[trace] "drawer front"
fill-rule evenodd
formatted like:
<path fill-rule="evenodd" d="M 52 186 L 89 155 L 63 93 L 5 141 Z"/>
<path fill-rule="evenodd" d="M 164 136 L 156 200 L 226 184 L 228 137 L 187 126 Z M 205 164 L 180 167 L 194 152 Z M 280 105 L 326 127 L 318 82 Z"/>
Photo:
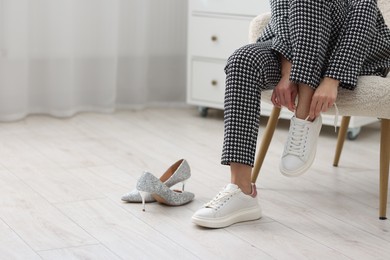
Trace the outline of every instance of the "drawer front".
<path fill-rule="evenodd" d="M 255 16 L 262 13 L 269 12 L 270 9 L 269 4 L 269 0 L 190 0 L 190 9 L 194 12 L 204 12 L 217 13 L 231 15 L 246 15 Z"/>
<path fill-rule="evenodd" d="M 197 56 L 217 58 L 226 59 L 238 48 L 248 43 L 248 36 L 250 19 L 228 19 L 193 16 L 189 24 L 189 39 L 188 44 L 189 48 L 188 50 L 190 55 Z"/>
<path fill-rule="evenodd" d="M 212 102 L 219 104 L 223 104 L 224 100 L 225 82 L 225 74 L 224 72 L 225 62 L 208 62 L 193 60 L 191 64 L 191 88 L 190 92 L 192 101 L 193 100 Z"/>

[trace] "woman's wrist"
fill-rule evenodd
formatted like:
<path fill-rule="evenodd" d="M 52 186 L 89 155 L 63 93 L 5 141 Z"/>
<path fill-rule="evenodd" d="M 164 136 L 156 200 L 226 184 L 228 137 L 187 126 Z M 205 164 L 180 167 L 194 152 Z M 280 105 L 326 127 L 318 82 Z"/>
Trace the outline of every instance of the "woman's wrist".
<path fill-rule="evenodd" d="M 340 83 L 340 81 L 336 79 L 328 77 L 324 77 L 323 82 L 324 84 L 336 87 L 338 87 Z"/>
<path fill-rule="evenodd" d="M 291 67 L 292 65 L 290 61 L 286 59 L 283 55 L 279 54 L 279 57 L 281 65 L 281 76 L 283 79 L 286 78 L 288 79 L 290 77 Z"/>

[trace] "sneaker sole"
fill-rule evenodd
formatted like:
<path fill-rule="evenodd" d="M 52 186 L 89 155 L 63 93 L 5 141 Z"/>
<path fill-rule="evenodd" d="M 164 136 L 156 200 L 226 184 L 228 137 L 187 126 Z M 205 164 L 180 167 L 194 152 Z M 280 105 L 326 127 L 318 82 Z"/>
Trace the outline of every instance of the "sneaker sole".
<path fill-rule="evenodd" d="M 279 168 L 282 175 L 289 177 L 296 177 L 301 175 L 307 171 L 312 165 L 314 161 L 316 154 L 314 151 L 308 159 L 307 163 L 305 164 L 300 168 L 294 171 L 289 171 L 284 169 L 281 163 L 280 162 Z"/>
<path fill-rule="evenodd" d="M 203 227 L 212 228 L 221 228 L 229 226 L 236 223 L 256 220 L 261 218 L 262 216 L 261 210 L 257 207 L 253 207 L 248 209 L 242 210 L 236 213 L 229 216 L 218 218 L 209 219 L 207 218 L 192 217 L 192 221 L 193 223 Z"/>

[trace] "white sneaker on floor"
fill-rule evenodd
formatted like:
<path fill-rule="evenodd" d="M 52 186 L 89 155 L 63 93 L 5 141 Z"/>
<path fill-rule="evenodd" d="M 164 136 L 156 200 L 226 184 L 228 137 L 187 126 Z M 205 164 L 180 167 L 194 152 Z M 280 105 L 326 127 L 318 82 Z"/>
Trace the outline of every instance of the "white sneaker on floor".
<path fill-rule="evenodd" d="M 293 116 L 290 123 L 289 133 L 287 141 L 285 146 L 280 165 L 280 171 L 283 175 L 291 177 L 299 176 L 308 170 L 312 164 L 314 160 L 316 154 L 317 142 L 322 125 L 322 121 L 321 116 L 317 117 L 313 122 L 296 118 L 296 116 Z"/>
<path fill-rule="evenodd" d="M 262 215 L 261 209 L 259 203 L 258 203 L 256 186 L 252 183 L 252 194 L 248 195 L 244 194 L 238 186 L 234 184 L 228 184 L 216 197 L 206 204 L 193 215 L 192 220 L 197 225 L 210 228 L 221 228 L 229 226 L 235 223 L 259 219 Z"/>

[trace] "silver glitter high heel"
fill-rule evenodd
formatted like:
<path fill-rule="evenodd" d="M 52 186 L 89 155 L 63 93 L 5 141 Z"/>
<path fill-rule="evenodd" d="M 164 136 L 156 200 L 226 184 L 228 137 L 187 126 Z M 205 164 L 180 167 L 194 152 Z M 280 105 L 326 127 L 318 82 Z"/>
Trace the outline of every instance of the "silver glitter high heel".
<path fill-rule="evenodd" d="M 150 173 L 149 172 L 145 172 L 138 181 L 136 187 L 140 194 L 142 201 L 143 207 L 143 211 L 145 211 L 145 196 L 147 193 L 152 194 L 153 198 L 159 202 L 167 205 L 174 206 L 178 206 L 186 204 L 193 200 L 194 194 L 190 192 L 182 191 L 172 190 L 165 184 L 159 179 Z"/>
<path fill-rule="evenodd" d="M 190 178 L 191 174 L 190 167 L 188 163 L 185 159 L 180 159 L 168 168 L 164 174 L 160 177 L 160 181 L 164 183 L 167 187 L 171 187 L 179 183 L 183 184 L 182 185 L 182 191 L 184 191 L 185 185 L 185 181 Z M 122 201 L 133 203 L 142 203 L 142 198 L 138 190 L 135 189 L 123 195 L 121 198 Z M 146 193 L 144 197 L 146 202 L 154 202 L 156 201 L 150 194 Z"/>

